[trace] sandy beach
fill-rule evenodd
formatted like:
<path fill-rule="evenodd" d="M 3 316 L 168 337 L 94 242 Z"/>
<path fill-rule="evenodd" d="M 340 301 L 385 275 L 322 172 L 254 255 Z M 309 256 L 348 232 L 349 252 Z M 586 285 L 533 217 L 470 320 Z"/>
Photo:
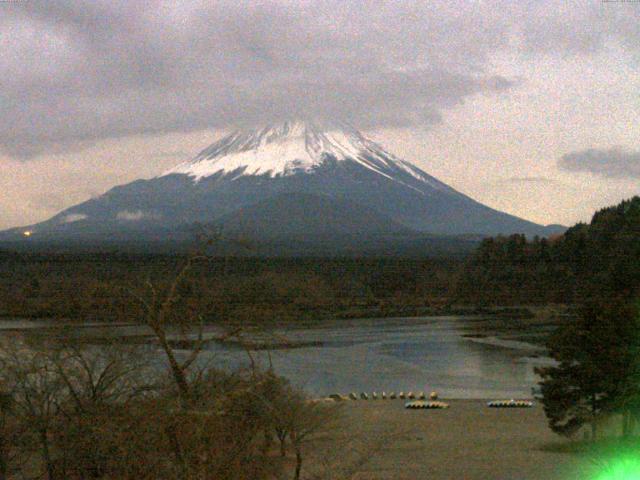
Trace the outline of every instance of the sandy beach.
<path fill-rule="evenodd" d="M 528 409 L 491 409 L 486 407 L 486 402 L 478 400 L 446 400 L 451 406 L 445 410 L 405 410 L 403 400 L 344 401 L 342 412 L 349 435 L 372 447 L 368 461 L 357 468 L 358 472 L 352 478 L 362 480 L 410 479 L 523 480 L 562 480 L 586 478 L 578 457 L 566 454 L 544 451 L 543 446 L 566 441 L 549 430 L 542 407 L 538 404 Z"/>

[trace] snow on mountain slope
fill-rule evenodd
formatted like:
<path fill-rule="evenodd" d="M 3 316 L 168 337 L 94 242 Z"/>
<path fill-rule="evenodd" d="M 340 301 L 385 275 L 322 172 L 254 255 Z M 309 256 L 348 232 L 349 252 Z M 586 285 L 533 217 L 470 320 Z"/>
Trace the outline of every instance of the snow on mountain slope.
<path fill-rule="evenodd" d="M 273 178 L 293 175 L 299 173 L 312 173 L 327 161 L 350 161 L 387 178 L 406 185 L 398 176 L 397 172 L 402 172 L 436 189 L 453 191 L 451 188 L 431 177 L 410 163 L 396 158 L 377 144 L 367 139 L 354 129 L 343 125 L 338 128 L 322 126 L 315 123 L 299 121 L 292 121 L 248 132 L 238 132 L 230 134 L 204 150 L 193 160 L 182 163 L 160 175 L 183 174 L 193 177 L 195 181 L 219 174 L 224 176 L 232 174 L 234 178 L 263 175 Z"/>

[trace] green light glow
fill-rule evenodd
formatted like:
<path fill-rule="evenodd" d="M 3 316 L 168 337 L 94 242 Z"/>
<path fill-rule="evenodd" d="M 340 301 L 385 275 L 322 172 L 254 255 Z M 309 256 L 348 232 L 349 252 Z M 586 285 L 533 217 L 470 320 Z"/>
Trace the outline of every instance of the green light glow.
<path fill-rule="evenodd" d="M 594 480 L 640 480 L 640 458 L 625 457 L 627 458 L 621 458 L 607 462 L 607 466 L 596 476 Z"/>

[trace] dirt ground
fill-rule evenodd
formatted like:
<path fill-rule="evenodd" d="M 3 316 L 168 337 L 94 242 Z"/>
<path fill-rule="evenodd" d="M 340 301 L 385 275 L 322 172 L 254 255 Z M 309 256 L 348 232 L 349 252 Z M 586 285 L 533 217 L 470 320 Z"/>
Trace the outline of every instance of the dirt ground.
<path fill-rule="evenodd" d="M 349 454 L 353 454 L 352 463 L 357 462 L 350 475 L 336 474 L 334 478 L 351 478 L 361 480 L 405 479 L 508 480 L 588 480 L 587 467 L 579 457 L 568 454 L 545 451 L 543 447 L 566 441 L 550 431 L 540 404 L 528 409 L 491 409 L 481 400 L 449 400 L 450 408 L 446 410 L 405 410 L 403 400 L 345 401 L 342 410 L 342 451 L 335 456 L 333 463 L 349 463 Z M 358 444 L 358 449 L 350 449 L 349 439 Z M 367 458 L 356 459 L 355 450 Z"/>

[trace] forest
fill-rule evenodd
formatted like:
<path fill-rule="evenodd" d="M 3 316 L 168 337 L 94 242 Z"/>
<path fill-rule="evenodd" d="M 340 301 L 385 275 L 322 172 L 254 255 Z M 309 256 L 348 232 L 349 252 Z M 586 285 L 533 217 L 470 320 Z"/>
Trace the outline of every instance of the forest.
<path fill-rule="evenodd" d="M 473 304 L 544 304 L 549 303 L 580 304 L 590 296 L 611 293 L 632 295 L 640 284 L 640 197 L 636 197 L 596 212 L 589 224 L 580 223 L 568 229 L 564 235 L 548 239 L 535 238 L 529 241 L 521 235 L 485 239 L 478 248 L 464 264 L 463 271 L 458 277 L 456 293 L 459 299 Z"/>
<path fill-rule="evenodd" d="M 468 257 L 374 257 L 336 258 L 292 257 L 271 258 L 218 256 L 206 251 L 197 253 L 191 276 L 181 287 L 181 301 L 184 307 L 204 312 L 208 321 L 248 321 L 257 322 L 336 317 L 411 315 L 495 306 L 577 305 L 595 291 L 631 292 L 640 282 L 640 196 L 595 213 L 590 224 L 580 223 L 568 229 L 564 235 L 549 239 L 536 237 L 529 240 L 522 235 L 488 238 Z M 152 281 L 162 285 L 170 281 L 190 254 L 62 253 L 0 251 L 0 315 L 13 317 L 135 322 L 140 313 L 135 301 L 136 292 Z"/>
<path fill-rule="evenodd" d="M 419 258 L 262 258 L 241 257 L 233 258 L 198 255 L 189 278 L 181 287 L 181 300 L 185 305 L 205 313 L 208 321 L 264 321 L 345 316 L 403 314 L 412 315 L 446 304 L 451 297 L 452 281 L 459 267 L 459 260 Z M 31 318 L 62 318 L 74 320 L 135 322 L 140 313 L 134 295 L 150 281 L 166 286 L 189 257 L 185 255 L 57 254 L 27 254 L 5 253 L 0 261 L 0 315 Z"/>

